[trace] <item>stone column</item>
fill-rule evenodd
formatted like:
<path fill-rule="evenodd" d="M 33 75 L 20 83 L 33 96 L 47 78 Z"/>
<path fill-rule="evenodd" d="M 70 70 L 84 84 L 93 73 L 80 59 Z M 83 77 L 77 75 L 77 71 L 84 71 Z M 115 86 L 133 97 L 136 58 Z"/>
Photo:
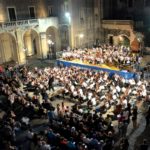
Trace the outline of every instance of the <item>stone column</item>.
<path fill-rule="evenodd" d="M 69 32 L 69 43 L 71 48 L 74 48 L 75 47 L 74 43 L 75 39 L 74 28 L 75 30 L 74 21 L 75 21 L 73 17 L 75 17 L 73 15 L 74 11 L 73 13 L 73 6 L 74 8 L 73 3 L 71 0 L 69 2 L 70 12 L 71 17 L 70 15 L 71 18 L 70 19 L 68 28 Z"/>
<path fill-rule="evenodd" d="M 0 49 L 0 62 L 1 64 L 6 62 L 5 54 L 4 51 L 4 47 L 3 40 L 1 40 Z"/>
<path fill-rule="evenodd" d="M 46 33 L 45 32 L 41 32 L 40 35 L 40 41 L 41 49 L 41 53 L 42 59 L 43 59 L 47 58 L 48 48 L 47 40 L 46 37 Z"/>
<path fill-rule="evenodd" d="M 130 44 L 133 42 L 136 37 L 136 35 L 134 31 L 132 30 L 130 30 Z"/>
<path fill-rule="evenodd" d="M 31 56 L 33 54 L 32 47 L 32 39 L 31 35 L 27 35 L 26 37 L 25 35 L 25 48 L 27 48 L 27 54 L 26 52 L 27 56 Z"/>
<path fill-rule="evenodd" d="M 26 64 L 26 52 L 24 48 L 24 45 L 22 37 L 22 31 L 18 29 L 18 30 L 15 31 L 15 34 L 17 42 L 16 41 L 17 45 L 16 43 L 17 54 L 18 64 Z"/>

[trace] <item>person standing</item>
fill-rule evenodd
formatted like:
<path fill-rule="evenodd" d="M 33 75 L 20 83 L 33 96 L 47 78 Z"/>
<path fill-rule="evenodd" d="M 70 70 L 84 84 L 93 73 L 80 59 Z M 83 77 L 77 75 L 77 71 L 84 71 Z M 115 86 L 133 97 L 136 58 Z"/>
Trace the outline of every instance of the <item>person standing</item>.
<path fill-rule="evenodd" d="M 49 89 L 50 91 L 52 89 L 54 91 L 53 83 L 54 81 L 54 77 L 52 75 L 49 79 L 48 83 Z"/>
<path fill-rule="evenodd" d="M 55 108 L 51 108 L 47 113 L 50 125 L 51 124 L 54 122 L 52 121 L 56 119 L 55 113 L 54 112 Z"/>
<path fill-rule="evenodd" d="M 120 150 L 128 150 L 129 144 L 128 139 L 125 137 L 123 137 L 120 142 L 119 147 L 120 145 L 119 149 L 120 147 Z"/>
<path fill-rule="evenodd" d="M 123 111 L 124 121 L 125 123 L 129 124 L 130 123 L 130 119 L 129 110 L 127 108 Z"/>
<path fill-rule="evenodd" d="M 137 111 L 137 107 L 134 107 L 133 109 L 132 116 L 133 128 L 136 128 L 137 126 L 137 116 L 138 112 Z"/>
<path fill-rule="evenodd" d="M 150 119 L 150 106 L 147 112 L 145 117 L 146 121 L 146 127 L 150 126 L 149 125 Z"/>

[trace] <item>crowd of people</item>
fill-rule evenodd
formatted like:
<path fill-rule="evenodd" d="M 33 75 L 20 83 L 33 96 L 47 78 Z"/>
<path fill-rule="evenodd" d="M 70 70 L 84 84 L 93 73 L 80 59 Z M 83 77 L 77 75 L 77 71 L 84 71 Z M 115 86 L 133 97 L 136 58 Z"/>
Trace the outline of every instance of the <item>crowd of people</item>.
<path fill-rule="evenodd" d="M 1 149 L 17 149 L 21 146 L 16 144 L 16 140 L 17 134 L 22 130 L 28 130 L 27 138 L 30 142 L 29 149 L 34 150 L 48 150 L 52 149 L 71 150 L 84 150 L 88 149 L 105 150 L 110 150 L 114 147 L 116 133 L 112 120 L 118 120 L 118 124 L 119 136 L 123 138 L 121 142 L 121 146 L 123 150 L 127 149 L 126 129 L 132 117 L 133 127 L 137 128 L 137 110 L 136 103 L 139 101 L 149 101 L 149 96 L 146 89 L 148 85 L 148 82 L 138 79 L 131 79 L 127 80 L 116 74 L 110 77 L 107 72 L 84 69 L 76 67 L 56 67 L 52 68 L 48 67 L 43 69 L 39 68 L 34 68 L 33 70 L 29 70 L 26 66 L 22 66 L 14 67 L 8 66 L 3 73 L 0 74 L 0 92 L 6 99 L 0 103 L 0 107 L 5 113 L 1 120 L 0 135 L 0 143 Z M 29 122 L 36 117 L 41 118 L 45 118 L 47 115 L 49 120 L 48 128 L 38 134 L 33 132 Z M 74 105 L 71 110 L 65 101 L 55 107 L 52 105 L 51 98 L 48 93 L 56 91 L 57 87 L 59 87 L 57 94 L 58 98 L 71 101 L 75 104 Z M 107 114 L 105 118 L 103 115 L 111 108 L 112 114 Z"/>
<path fill-rule="evenodd" d="M 140 63 L 141 59 L 141 57 L 136 57 L 138 56 L 134 55 L 130 49 L 130 48 L 123 46 L 114 46 L 108 45 L 104 44 L 106 45 L 100 45 L 99 47 L 90 49 L 85 48 L 83 49 L 76 49 L 63 51 L 62 58 L 62 59 L 70 61 L 77 60 L 79 60 L 84 63 L 95 64 L 111 64 L 116 66 L 127 65 L 133 65 L 137 63 L 137 62 Z"/>

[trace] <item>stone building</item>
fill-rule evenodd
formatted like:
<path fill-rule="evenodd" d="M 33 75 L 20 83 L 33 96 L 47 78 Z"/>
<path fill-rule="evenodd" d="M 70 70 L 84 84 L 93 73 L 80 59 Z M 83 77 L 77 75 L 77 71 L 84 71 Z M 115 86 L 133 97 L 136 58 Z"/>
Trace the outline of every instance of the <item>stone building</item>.
<path fill-rule="evenodd" d="M 68 47 L 75 48 L 73 47 L 90 46 L 99 43 L 102 38 L 101 33 L 101 16 L 100 0 L 20 0 L 0 0 L 0 64 L 11 61 L 19 62 L 17 63 L 21 64 L 26 63 L 27 58 L 33 55 L 38 58 L 47 58 L 48 55 L 49 58 L 56 57 L 56 52 Z"/>
<path fill-rule="evenodd" d="M 110 43 L 117 43 L 122 42 L 123 38 L 124 39 L 128 40 L 131 45 L 133 41 L 137 40 L 139 43 L 141 49 L 144 45 L 146 46 L 150 46 L 150 42 L 149 38 L 150 32 L 149 25 L 150 27 L 150 1 L 148 0 L 102 0 L 103 2 L 103 21 L 104 33 L 105 41 L 107 41 Z"/>
<path fill-rule="evenodd" d="M 70 37 L 70 41 L 69 41 L 72 48 L 75 47 L 81 47 L 79 46 L 86 47 L 93 46 L 93 44 L 97 44 L 102 39 L 101 32 L 101 9 L 100 0 L 65 0 L 67 1 L 62 0 L 64 3 L 65 9 L 59 9 L 63 11 L 61 12 L 62 16 L 58 18 L 62 19 L 60 21 L 62 25 L 65 24 L 64 20 L 68 21 L 68 26 L 67 26 Z M 64 28 L 64 26 L 61 26 L 61 28 Z M 65 17 L 67 18 L 63 18 L 63 16 Z M 64 41 L 61 43 L 65 43 Z"/>

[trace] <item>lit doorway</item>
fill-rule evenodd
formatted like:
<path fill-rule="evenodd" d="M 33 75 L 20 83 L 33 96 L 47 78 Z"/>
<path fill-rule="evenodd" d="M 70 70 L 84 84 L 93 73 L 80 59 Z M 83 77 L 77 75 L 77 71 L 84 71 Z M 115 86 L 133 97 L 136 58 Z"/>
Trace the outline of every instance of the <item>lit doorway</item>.
<path fill-rule="evenodd" d="M 23 37 L 24 43 L 24 47 L 26 50 L 26 54 L 27 58 L 32 56 L 33 57 L 38 57 L 40 56 L 40 52 L 39 39 L 39 38 L 38 34 L 35 30 L 31 29 L 25 32 Z"/>
<path fill-rule="evenodd" d="M 13 62 L 12 61 L 16 63 L 18 60 L 16 41 L 13 35 L 10 34 L 12 33 L 4 33 L 0 34 L 0 61 L 1 65 L 3 63 L 9 62 Z"/>

